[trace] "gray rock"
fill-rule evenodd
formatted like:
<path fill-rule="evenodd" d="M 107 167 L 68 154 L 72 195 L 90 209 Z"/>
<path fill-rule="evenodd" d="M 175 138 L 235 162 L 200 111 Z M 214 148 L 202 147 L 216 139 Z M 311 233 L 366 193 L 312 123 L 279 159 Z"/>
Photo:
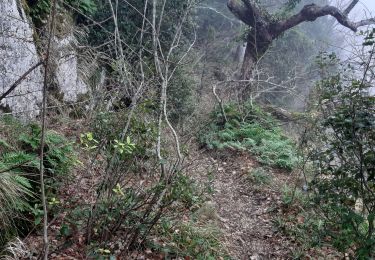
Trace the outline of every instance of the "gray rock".
<path fill-rule="evenodd" d="M 0 0 L 0 57 L 1 61 L 0 66 L 0 93 L 4 93 L 8 88 L 28 70 L 39 61 L 36 48 L 33 39 L 33 31 L 25 14 L 21 6 L 17 4 L 17 0 Z M 39 111 L 38 109 L 42 99 L 41 95 L 43 78 L 42 68 L 38 67 L 23 80 L 9 96 L 1 101 L 0 106 L 5 107 L 16 113 L 18 117 L 25 118 L 32 118 L 38 115 Z"/>
<path fill-rule="evenodd" d="M 54 55 L 56 63 L 56 68 L 55 75 L 59 89 L 63 94 L 63 100 L 70 102 L 76 102 L 79 95 L 87 93 L 89 89 L 80 76 L 79 72 L 77 54 L 74 46 L 76 42 L 75 37 L 71 34 L 62 38 L 55 38 L 55 51 Z"/>
<path fill-rule="evenodd" d="M 9 89 L 9 87 L 34 65 L 38 63 L 39 59 L 36 46 L 33 37 L 33 28 L 22 7 L 17 0 L 0 0 L 0 56 L 1 60 L 0 67 L 0 95 Z M 79 95 L 87 93 L 89 89 L 80 76 L 79 73 L 77 53 L 75 48 L 76 40 L 73 34 L 73 26 L 72 31 L 64 35 L 60 35 L 53 40 L 50 52 L 51 66 L 50 68 L 51 74 L 49 78 L 53 78 L 63 96 L 63 101 L 72 102 L 76 102 Z M 27 76 L 7 98 L 3 99 L 0 103 L 0 114 L 2 110 L 10 110 L 18 117 L 26 119 L 34 118 L 39 114 L 40 106 L 42 99 L 42 91 L 44 76 L 42 65 Z"/>

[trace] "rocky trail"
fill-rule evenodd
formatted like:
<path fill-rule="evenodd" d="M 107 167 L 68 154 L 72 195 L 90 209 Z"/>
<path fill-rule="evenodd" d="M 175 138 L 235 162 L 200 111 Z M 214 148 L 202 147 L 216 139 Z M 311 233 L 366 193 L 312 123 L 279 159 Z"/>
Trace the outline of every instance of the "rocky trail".
<path fill-rule="evenodd" d="M 268 175 L 269 183 L 265 184 L 258 183 L 250 178 L 250 172 L 261 167 L 252 156 L 245 154 L 234 154 L 236 155 L 214 157 L 208 158 L 206 164 L 214 165 L 213 189 L 212 202 L 218 215 L 217 219 L 224 238 L 224 242 L 230 255 L 234 259 L 288 259 L 293 248 L 292 243 L 276 229 L 272 222 L 276 214 L 281 212 L 282 205 L 281 196 L 282 187 L 287 183 L 292 184 L 292 174 L 283 171 L 273 170 L 267 171 Z"/>
<path fill-rule="evenodd" d="M 266 169 L 267 181 L 262 182 L 252 179 L 250 172 L 262 168 L 252 155 L 244 153 L 230 151 L 219 154 L 200 150 L 190 159 L 192 163 L 188 169 L 194 179 L 201 183 L 210 183 L 211 191 L 208 203 L 208 217 L 205 221 L 214 221 L 220 230 L 222 243 L 231 258 L 236 260 L 289 259 L 293 250 L 293 242 L 278 231 L 273 222 L 276 216 L 282 214 L 282 190 L 284 185 L 294 185 L 293 174 L 284 171 L 272 169 Z M 83 199 L 89 203 L 91 198 L 89 192 L 92 188 L 94 179 L 80 171 L 81 178 L 76 181 L 76 185 L 67 186 L 62 192 L 71 198 Z M 50 259 L 83 259 L 84 253 L 81 249 L 81 242 L 71 247 L 63 250 L 59 254 L 53 253 Z M 42 238 L 41 236 L 31 236 L 28 242 L 29 248 L 38 248 Z M 146 256 L 141 253 L 130 259 L 162 259 L 150 255 Z M 58 232 L 58 223 L 51 224 L 51 230 Z M 77 234 L 75 239 L 80 242 L 83 238 L 82 234 Z M 57 248 L 58 240 L 51 240 L 52 245 Z"/>

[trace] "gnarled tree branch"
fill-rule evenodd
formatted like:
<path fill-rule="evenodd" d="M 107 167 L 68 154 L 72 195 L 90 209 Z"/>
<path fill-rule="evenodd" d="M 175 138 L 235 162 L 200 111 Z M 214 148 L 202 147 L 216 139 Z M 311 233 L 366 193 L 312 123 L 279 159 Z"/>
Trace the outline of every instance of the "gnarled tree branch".
<path fill-rule="evenodd" d="M 359 1 L 360 0 L 352 0 L 352 1 L 349 5 L 344 11 L 343 13 L 345 14 L 343 15 L 347 15 L 345 16 L 349 15 L 349 14 L 357 4 Z"/>
<path fill-rule="evenodd" d="M 310 21 L 315 21 L 317 18 L 329 15 L 334 17 L 340 24 L 350 29 L 355 32 L 361 24 L 365 24 L 365 20 L 363 23 L 357 23 L 350 21 L 348 17 L 345 13 L 340 11 L 337 7 L 327 5 L 322 7 L 315 4 L 311 4 L 303 7 L 303 8 L 299 13 L 279 22 L 270 26 L 275 38 L 283 32 L 303 22 Z M 369 20 L 366 20 L 367 24 L 374 23 Z"/>
<path fill-rule="evenodd" d="M 354 8 L 358 4 L 359 0 L 352 0 L 346 9 L 342 11 L 338 7 L 328 5 L 324 6 L 320 6 L 315 4 L 309 4 L 304 6 L 300 12 L 288 18 L 277 21 L 270 20 L 270 14 L 260 8 L 257 4 L 255 0 L 228 0 L 227 4 L 229 9 L 237 18 L 249 26 L 251 29 L 248 34 L 247 41 L 248 46 L 245 53 L 244 61 L 242 71 L 242 78 L 247 80 L 251 73 L 247 71 L 252 69 L 251 63 L 252 64 L 256 63 L 259 56 L 265 53 L 273 41 L 284 32 L 304 22 L 313 21 L 321 17 L 327 16 L 331 16 L 335 18 L 337 22 L 355 32 L 357 31 L 359 27 L 368 25 L 375 24 L 375 18 L 366 19 L 356 22 L 349 19 L 348 15 Z"/>
<path fill-rule="evenodd" d="M 248 7 L 248 6 L 243 4 L 236 0 L 229 0 L 227 4 L 227 6 L 232 13 L 240 20 L 246 24 L 253 27 L 255 24 L 254 15 L 252 11 Z"/>
<path fill-rule="evenodd" d="M 354 23 L 357 29 L 358 28 L 364 26 L 375 24 L 375 18 L 370 18 L 368 19 L 362 20 L 358 22 Z"/>
<path fill-rule="evenodd" d="M 269 23 L 268 26 L 270 32 L 273 36 L 275 38 L 285 31 L 301 23 L 308 21 L 314 21 L 320 17 L 329 15 L 333 17 L 342 25 L 355 32 L 357 31 L 359 27 L 368 25 L 375 24 L 375 18 L 366 19 L 358 22 L 351 21 L 348 16 L 355 6 L 358 4 L 359 0 L 352 0 L 347 8 L 343 11 L 339 10 L 337 7 L 328 5 L 324 6 L 320 6 L 313 4 L 305 5 L 300 12 L 284 20 L 274 23 Z M 257 23 L 261 22 L 266 23 L 268 22 L 267 18 L 251 0 L 229 0 L 227 4 L 231 12 L 239 19 L 246 24 L 252 27 L 257 27 Z"/>

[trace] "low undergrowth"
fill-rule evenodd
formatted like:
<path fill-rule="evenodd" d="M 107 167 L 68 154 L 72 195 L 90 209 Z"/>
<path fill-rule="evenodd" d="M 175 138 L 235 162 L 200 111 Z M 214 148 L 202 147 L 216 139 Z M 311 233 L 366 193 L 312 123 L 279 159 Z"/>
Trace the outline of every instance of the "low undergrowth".
<path fill-rule="evenodd" d="M 307 193 L 303 193 L 299 188 L 285 185 L 282 190 L 282 194 L 281 198 L 282 204 L 282 213 L 275 217 L 273 221 L 274 226 L 282 233 L 288 236 L 295 244 L 294 250 L 292 255 L 293 259 L 310 258 L 314 256 L 318 256 L 323 257 L 325 253 L 331 257 L 339 257 L 338 253 L 329 244 L 331 238 L 326 231 L 325 221 L 314 210 L 313 204 Z"/>
<path fill-rule="evenodd" d="M 150 247 L 157 252 L 163 254 L 164 259 L 173 259 L 177 258 L 192 259 L 230 259 L 220 239 L 222 235 L 217 222 L 218 217 L 215 209 L 212 204 L 208 201 L 208 196 L 212 191 L 211 183 L 199 183 L 185 175 L 179 175 L 176 181 L 176 185 L 171 194 L 175 202 L 171 211 L 162 218 L 154 233 L 155 238 L 149 241 Z"/>
<path fill-rule="evenodd" d="M 330 76 L 323 76 L 314 90 L 314 105 L 310 108 L 312 116 L 307 122 L 305 134 L 301 137 L 303 158 L 304 164 L 302 169 L 307 181 L 307 189 L 305 194 L 298 189 L 286 191 L 284 201 L 288 208 L 287 218 L 282 226 L 284 231 L 294 236 L 301 245 L 303 254 L 307 256 L 311 252 L 310 248 L 315 247 L 323 251 L 328 256 L 327 251 L 336 252 L 335 259 L 341 258 L 356 259 L 373 259 L 375 255 L 375 144 L 375 99 L 370 90 L 370 84 L 365 83 L 362 78 L 356 79 L 357 71 L 350 71 L 346 63 L 339 63 L 333 55 L 327 57 L 322 55 L 321 69 L 326 69 L 331 62 L 339 66 L 336 75 Z"/>
<path fill-rule="evenodd" d="M 208 260 L 219 259 L 230 259 L 228 256 L 219 239 L 220 235 L 221 235 L 219 230 L 215 223 L 211 223 L 199 224 L 192 220 L 183 222 L 179 221 L 172 221 L 167 219 L 163 219 L 159 228 L 159 238 L 157 239 L 157 243 L 154 243 L 150 246 L 154 249 L 163 253 L 166 259 L 184 257 L 184 259 L 204 259 Z"/>
<path fill-rule="evenodd" d="M 11 117 L 2 117 L 0 120 L 0 222 L 0 247 L 15 236 L 20 235 L 25 235 L 34 227 L 40 224 L 42 215 L 41 204 L 39 196 L 39 167 L 40 163 L 39 154 L 41 149 L 40 144 L 41 131 L 40 127 L 34 124 L 24 124 L 17 120 Z M 73 143 L 68 141 L 66 138 L 54 131 L 48 131 L 46 134 L 44 167 L 45 167 L 48 200 L 52 200 L 58 184 L 57 179 L 62 177 L 66 177 L 70 170 L 77 160 L 74 152 Z"/>
<path fill-rule="evenodd" d="M 296 165 L 298 158 L 295 145 L 291 139 L 287 137 L 282 133 L 282 129 L 277 126 L 277 122 L 268 114 L 262 111 L 259 107 L 247 105 L 242 108 L 232 104 L 228 104 L 224 109 L 226 114 L 227 121 L 225 121 L 220 110 L 215 110 L 212 115 L 212 122 L 199 139 L 201 143 L 211 149 L 231 149 L 247 151 L 255 155 L 260 163 L 267 165 L 291 170 Z"/>
<path fill-rule="evenodd" d="M 268 169 L 262 168 L 261 167 L 259 168 L 252 169 L 250 173 L 249 171 L 248 178 L 250 182 L 260 186 L 265 185 L 265 186 L 269 185 L 272 181 L 272 177 L 268 171 L 266 170 Z"/>

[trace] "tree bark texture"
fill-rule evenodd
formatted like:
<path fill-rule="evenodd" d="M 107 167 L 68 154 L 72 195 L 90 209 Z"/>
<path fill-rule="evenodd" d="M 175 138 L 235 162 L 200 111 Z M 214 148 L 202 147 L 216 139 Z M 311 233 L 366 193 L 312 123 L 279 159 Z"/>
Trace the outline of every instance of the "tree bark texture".
<path fill-rule="evenodd" d="M 327 16 L 331 16 L 335 18 L 337 22 L 355 32 L 357 31 L 359 27 L 368 25 L 375 24 L 375 18 L 367 19 L 355 22 L 350 20 L 348 16 L 351 10 L 355 7 L 359 0 L 352 0 L 343 12 L 336 7 L 328 5 L 324 6 L 320 6 L 315 4 L 310 4 L 306 5 L 296 14 L 284 19 L 277 20 L 273 19 L 269 13 L 261 7 L 253 0 L 228 0 L 227 6 L 232 13 L 240 20 L 250 27 L 247 37 L 247 45 L 244 57 L 241 73 L 241 80 L 250 80 L 255 66 L 261 56 L 264 55 L 274 40 L 284 32 L 304 22 L 310 22 L 314 21 L 320 17 Z"/>

